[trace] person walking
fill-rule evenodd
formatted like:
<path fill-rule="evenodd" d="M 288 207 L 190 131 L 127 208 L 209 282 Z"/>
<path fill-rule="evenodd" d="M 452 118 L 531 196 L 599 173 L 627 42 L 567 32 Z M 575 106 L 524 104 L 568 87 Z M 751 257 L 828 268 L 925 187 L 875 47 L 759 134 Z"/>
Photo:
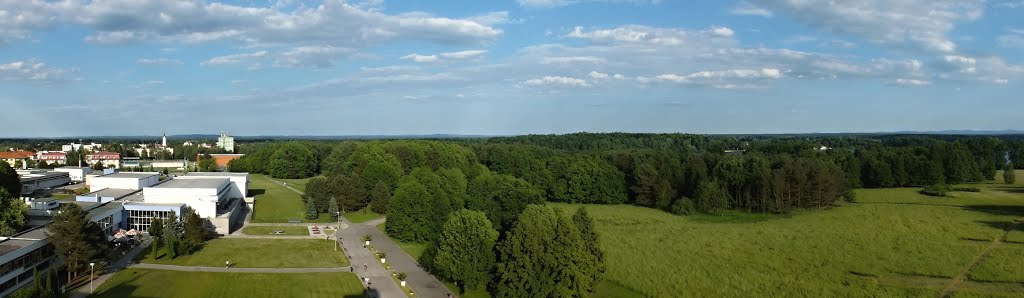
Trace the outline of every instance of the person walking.
<path fill-rule="evenodd" d="M 230 268 L 230 262 L 231 261 L 227 260 L 225 262 L 225 267 L 226 269 Z"/>
<path fill-rule="evenodd" d="M 364 271 L 367 271 L 368 270 L 368 266 L 365 262 L 364 264 Z"/>

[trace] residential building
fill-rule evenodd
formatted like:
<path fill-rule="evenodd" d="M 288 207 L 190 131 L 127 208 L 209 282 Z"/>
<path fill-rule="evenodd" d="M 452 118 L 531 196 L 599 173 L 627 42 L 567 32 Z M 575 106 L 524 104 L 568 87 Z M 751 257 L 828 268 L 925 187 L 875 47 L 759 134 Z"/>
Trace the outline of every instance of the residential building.
<path fill-rule="evenodd" d="M 36 154 L 39 161 L 44 161 L 52 165 L 62 165 L 66 164 L 67 160 L 67 153 L 59 151 L 42 151 Z"/>
<path fill-rule="evenodd" d="M 0 152 L 0 160 L 6 161 L 11 167 L 16 168 L 27 169 L 29 160 L 33 160 L 35 157 L 35 153 L 30 151 L 23 151 L 20 150 L 16 151 L 12 151 Z"/>
<path fill-rule="evenodd" d="M 228 152 L 234 152 L 234 138 L 230 136 L 229 136 L 224 132 L 222 132 L 219 137 L 217 142 L 216 145 L 221 148 Z"/>
<path fill-rule="evenodd" d="M 89 165 L 92 165 L 99 161 L 104 167 L 108 168 L 112 168 L 119 169 L 121 165 L 120 161 L 122 156 L 118 153 L 102 151 L 90 154 L 87 154 L 85 160 Z"/>

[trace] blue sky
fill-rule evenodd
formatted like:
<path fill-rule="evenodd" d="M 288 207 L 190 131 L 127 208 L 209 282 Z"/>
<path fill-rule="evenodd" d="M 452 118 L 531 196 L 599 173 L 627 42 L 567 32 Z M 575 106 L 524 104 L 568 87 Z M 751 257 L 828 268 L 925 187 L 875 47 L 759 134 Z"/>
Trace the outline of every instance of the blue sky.
<path fill-rule="evenodd" d="M 0 0 L 0 99 L 6 122 L 0 137 L 215 133 L 224 129 L 236 135 L 499 134 L 602 132 L 606 131 L 716 133 L 853 132 L 968 129 L 983 130 L 1024 129 L 1020 114 L 1024 107 L 1024 0 L 877 0 L 855 1 L 779 0 L 715 1 L 624 0 L 414 1 L 271 1 L 251 0 L 229 1 L 83 0 L 68 1 Z"/>

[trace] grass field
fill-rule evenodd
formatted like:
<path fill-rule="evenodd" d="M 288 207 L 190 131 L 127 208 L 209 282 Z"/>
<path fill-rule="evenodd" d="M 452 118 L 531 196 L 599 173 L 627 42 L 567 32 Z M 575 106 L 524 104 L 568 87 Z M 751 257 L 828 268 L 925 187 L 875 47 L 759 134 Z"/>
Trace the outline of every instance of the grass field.
<path fill-rule="evenodd" d="M 139 269 L 126 269 L 117 273 L 101 286 L 96 289 L 95 297 L 344 297 L 349 298 L 364 297 L 364 290 L 357 276 L 352 273 L 279 274 L 186 272 Z"/>
<path fill-rule="evenodd" d="M 299 239 L 252 239 L 222 238 L 208 241 L 202 249 L 194 254 L 173 259 L 169 259 L 162 253 L 154 260 L 151 253 L 147 253 L 141 261 L 147 263 L 194 266 L 221 267 L 228 259 L 235 267 L 246 268 L 320 268 L 349 266 L 349 262 L 342 251 L 334 252 L 334 242 L 321 240 Z"/>
<path fill-rule="evenodd" d="M 243 228 L 242 233 L 249 235 L 263 235 L 286 236 L 310 236 L 309 231 L 307 227 L 303 226 L 251 226 Z M 274 231 L 283 231 L 285 234 L 275 234 Z"/>
<path fill-rule="evenodd" d="M 1024 283 L 1024 272 L 1021 268 L 1024 256 L 1024 245 L 1015 244 L 1001 246 L 994 249 L 990 255 L 976 268 L 972 272 L 970 276 L 970 280 L 981 281 Z M 1017 293 L 1023 295 L 1024 293 Z"/>
<path fill-rule="evenodd" d="M 344 217 L 350 221 L 354 223 L 360 223 L 368 221 L 382 217 L 382 215 L 376 213 L 369 209 L 369 207 L 356 211 L 344 213 Z"/>
<path fill-rule="evenodd" d="M 983 184 L 981 193 L 955 193 L 955 198 L 933 198 L 918 194 L 916 189 L 857 190 L 858 203 L 846 204 L 826 210 L 807 210 L 778 216 L 735 213 L 721 217 L 696 216 L 683 217 L 648 208 L 629 206 L 590 205 L 588 209 L 595 220 L 606 253 L 608 272 L 595 297 L 635 297 L 639 296 L 678 297 L 682 292 L 689 296 L 745 296 L 755 292 L 759 296 L 793 297 L 822 296 L 936 296 L 949 278 L 959 273 L 993 239 L 1001 235 L 1006 224 L 1024 215 L 1024 189 L 995 184 Z M 982 262 L 972 276 L 989 280 L 1024 281 L 1024 262 L 1018 261 L 1022 251 L 1007 249 L 1011 244 L 1003 244 L 990 259 Z M 968 281 L 961 289 L 964 295 L 1015 290 L 1014 286 Z M 553 204 L 570 214 L 581 205 Z"/>
<path fill-rule="evenodd" d="M 274 179 L 287 183 L 287 185 L 304 192 L 307 184 L 309 180 L 313 179 L 311 178 L 304 178 L 300 179 Z"/>
<path fill-rule="evenodd" d="M 333 222 L 332 218 L 326 213 L 320 214 L 318 218 L 314 220 L 307 220 L 304 215 L 306 209 L 299 194 L 269 180 L 265 175 L 253 174 L 250 177 L 250 194 L 255 196 L 253 215 L 250 221 L 260 223 L 283 223 L 293 219 L 298 219 L 304 222 L 322 223 Z"/>
<path fill-rule="evenodd" d="M 400 241 L 392 238 L 391 240 L 414 259 L 414 260 L 418 260 L 424 251 L 427 247 L 427 244 L 423 243 L 407 242 Z M 375 226 L 380 230 L 386 234 L 386 232 L 384 229 L 384 223 Z"/>

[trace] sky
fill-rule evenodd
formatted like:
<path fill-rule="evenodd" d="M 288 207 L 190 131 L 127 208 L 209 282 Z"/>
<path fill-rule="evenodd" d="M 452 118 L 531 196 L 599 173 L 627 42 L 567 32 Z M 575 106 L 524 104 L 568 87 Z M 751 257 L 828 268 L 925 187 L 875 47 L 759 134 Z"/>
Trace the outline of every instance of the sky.
<path fill-rule="evenodd" d="M 430 1 L 254 0 L 224 1 L 90 0 L 0 0 L 0 105 L 4 121 L 0 137 L 36 137 L 181 134 L 229 132 L 234 135 L 370 135 L 449 134 L 502 135 L 589 132 L 782 133 L 1024 129 L 1024 0 L 756 0 L 734 1 L 607 0 Z"/>

